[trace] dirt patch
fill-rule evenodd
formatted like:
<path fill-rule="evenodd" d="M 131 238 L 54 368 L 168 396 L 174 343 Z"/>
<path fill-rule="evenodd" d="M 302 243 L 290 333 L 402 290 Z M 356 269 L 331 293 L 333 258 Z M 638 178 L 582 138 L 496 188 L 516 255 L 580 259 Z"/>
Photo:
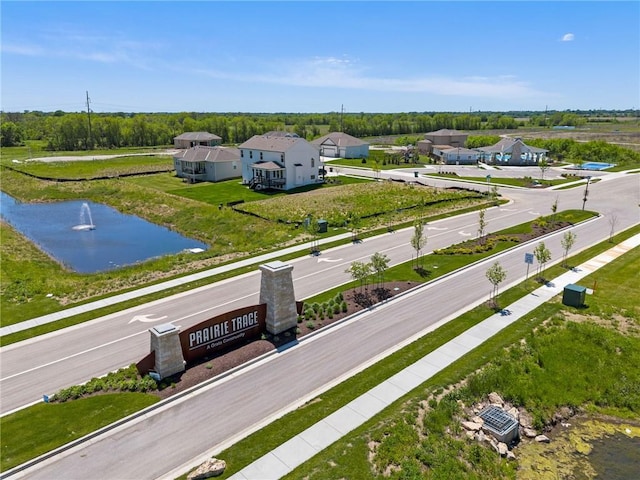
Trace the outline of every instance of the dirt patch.
<path fill-rule="evenodd" d="M 312 322 L 314 327 L 310 327 L 311 323 L 304 321 L 298 323 L 297 328 L 284 332 L 276 336 L 267 333 L 262 337 L 246 343 L 231 350 L 221 352 L 211 357 L 206 358 L 199 362 L 187 366 L 186 371 L 182 373 L 163 380 L 164 388 L 158 391 L 150 392 L 164 399 L 199 384 L 258 358 L 263 355 L 283 347 L 312 333 L 320 328 L 328 327 L 355 313 L 402 293 L 420 284 L 419 282 L 388 282 L 377 286 L 372 286 L 353 289 L 343 292 L 343 297 L 348 310 L 333 315 L 333 318 L 326 318 Z"/>

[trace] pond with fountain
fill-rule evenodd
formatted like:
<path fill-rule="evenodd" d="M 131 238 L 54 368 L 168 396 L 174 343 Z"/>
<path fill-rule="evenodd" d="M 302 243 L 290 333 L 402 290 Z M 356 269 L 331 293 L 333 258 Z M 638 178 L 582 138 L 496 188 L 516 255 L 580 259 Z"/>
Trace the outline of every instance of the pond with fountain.
<path fill-rule="evenodd" d="M 93 273 L 116 269 L 120 267 L 145 261 L 149 259 L 187 251 L 198 252 L 208 249 L 208 245 L 199 241 L 187 238 L 169 229 L 149 222 L 133 215 L 125 215 L 110 207 L 103 204 L 84 201 L 70 201 L 51 203 L 23 203 L 0 191 L 0 217 L 51 257 L 71 270 L 80 273 Z"/>

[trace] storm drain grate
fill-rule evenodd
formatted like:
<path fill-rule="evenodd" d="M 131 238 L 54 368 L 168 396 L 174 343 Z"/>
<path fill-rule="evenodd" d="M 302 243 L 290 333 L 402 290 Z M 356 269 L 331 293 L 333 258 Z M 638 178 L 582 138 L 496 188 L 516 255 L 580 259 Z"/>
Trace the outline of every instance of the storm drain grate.
<path fill-rule="evenodd" d="M 479 415 L 483 420 L 485 424 L 482 426 L 495 435 L 501 441 L 510 440 L 517 435 L 519 423 L 513 416 L 496 406 L 491 405 L 485 408 Z"/>

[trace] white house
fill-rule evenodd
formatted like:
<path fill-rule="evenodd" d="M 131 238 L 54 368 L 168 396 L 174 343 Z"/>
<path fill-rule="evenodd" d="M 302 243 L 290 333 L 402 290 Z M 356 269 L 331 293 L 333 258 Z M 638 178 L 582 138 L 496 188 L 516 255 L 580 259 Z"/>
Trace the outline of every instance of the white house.
<path fill-rule="evenodd" d="M 433 155 L 437 156 L 443 163 L 450 165 L 465 165 L 476 164 L 481 155 L 481 153 L 476 150 L 468 149 L 460 147 L 454 147 L 438 145 L 433 147 Z"/>
<path fill-rule="evenodd" d="M 179 152 L 173 156 L 174 166 L 176 172 L 176 176 L 187 179 L 188 183 L 194 183 L 202 181 L 208 181 L 215 182 L 237 177 L 241 177 L 241 164 L 240 151 L 236 148 L 231 148 L 216 146 L 212 147 L 199 145 Z"/>
<path fill-rule="evenodd" d="M 369 154 L 369 144 L 357 138 L 342 132 L 333 132 L 311 141 L 311 144 L 316 145 L 320 150 L 320 155 L 328 157 L 343 158 L 368 158 Z"/>
<path fill-rule="evenodd" d="M 283 132 L 269 132 L 263 135 L 256 135 L 239 146 L 242 168 L 242 183 L 256 189 L 272 189 L 287 190 L 319 182 L 320 159 L 319 148 L 296 135 Z"/>

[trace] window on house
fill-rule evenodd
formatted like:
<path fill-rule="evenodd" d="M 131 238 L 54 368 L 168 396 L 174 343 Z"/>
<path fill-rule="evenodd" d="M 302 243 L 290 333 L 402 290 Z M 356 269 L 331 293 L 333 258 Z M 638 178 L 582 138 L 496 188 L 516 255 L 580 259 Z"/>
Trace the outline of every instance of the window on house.
<path fill-rule="evenodd" d="M 252 160 L 253 156 L 252 153 L 254 152 L 250 151 L 249 154 L 250 152 L 250 157 Z"/>
<path fill-rule="evenodd" d="M 284 162 L 284 153 L 281 153 L 281 162 L 285 163 Z"/>
<path fill-rule="evenodd" d="M 313 158 L 311 158 L 311 167 L 313 168 L 315 165 L 315 159 Z"/>
<path fill-rule="evenodd" d="M 311 180 L 313 180 L 317 177 L 314 175 L 312 175 L 310 176 Z"/>
<path fill-rule="evenodd" d="M 260 152 L 260 160 L 263 160 L 263 152 Z"/>
<path fill-rule="evenodd" d="M 245 157 L 244 156 L 244 150 L 241 150 L 241 158 Z"/>

